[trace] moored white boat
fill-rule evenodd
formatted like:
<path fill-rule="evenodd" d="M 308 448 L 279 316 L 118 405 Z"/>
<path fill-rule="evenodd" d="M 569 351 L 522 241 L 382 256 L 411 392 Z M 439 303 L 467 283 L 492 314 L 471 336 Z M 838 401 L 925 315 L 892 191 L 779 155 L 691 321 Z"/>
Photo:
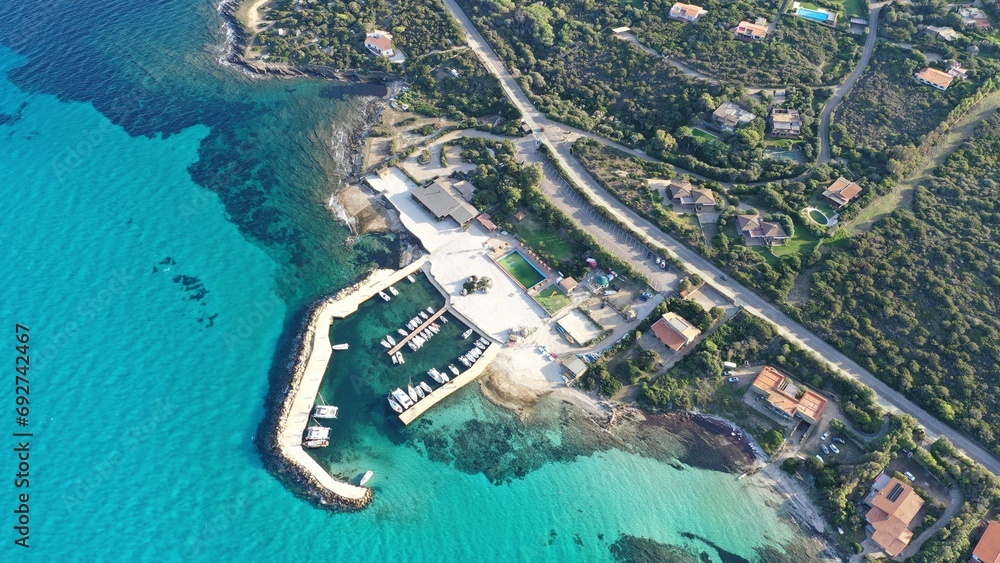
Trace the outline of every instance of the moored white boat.
<path fill-rule="evenodd" d="M 421 386 L 418 384 L 414 389 L 416 392 L 417 396 L 421 399 L 425 398 L 426 394 Z"/>
<path fill-rule="evenodd" d="M 394 401 L 392 397 L 389 397 L 388 400 L 390 406 L 394 411 L 398 413 L 402 413 L 403 412 L 403 408 L 395 401 Z"/>
<path fill-rule="evenodd" d="M 307 428 L 305 440 L 321 440 L 328 439 L 330 435 L 331 429 L 326 427 L 320 426 L 312 426 Z"/>
<path fill-rule="evenodd" d="M 419 388 L 423 390 L 427 395 L 431 394 L 433 391 L 431 387 L 424 381 L 419 382 Z"/>
<path fill-rule="evenodd" d="M 391 335 L 387 335 L 385 338 L 388 343 L 393 346 L 397 344 Z"/>
<path fill-rule="evenodd" d="M 406 277 L 409 282 L 411 283 L 415 283 L 416 280 L 413 275 L 407 275 Z"/>
<path fill-rule="evenodd" d="M 400 328 L 396 330 L 400 335 L 404 337 L 408 336 L 409 333 L 405 329 L 401 328 Z"/>
<path fill-rule="evenodd" d="M 379 291 L 378 294 L 384 301 L 390 301 L 390 297 L 384 292 L 383 291 Z"/>
<path fill-rule="evenodd" d="M 345 350 L 349 349 L 349 344 L 347 343 L 342 343 L 338 344 L 334 344 L 332 347 L 332 350 Z"/>
<path fill-rule="evenodd" d="M 398 358 L 395 354 L 391 354 L 393 355 L 390 355 L 391 360 L 394 365 L 398 364 Z"/>
<path fill-rule="evenodd" d="M 438 372 L 439 377 L 444 380 L 445 384 L 446 383 L 451 380 L 450 379 L 445 373 Z"/>
<path fill-rule="evenodd" d="M 390 348 L 392 347 L 387 341 L 384 337 L 380 342 L 380 344 L 384 346 L 386 348 Z"/>
<path fill-rule="evenodd" d="M 448 317 L 442 316 L 438 318 L 442 321 L 442 323 L 446 324 L 449 322 L 447 318 Z"/>
<path fill-rule="evenodd" d="M 398 290 L 396 290 L 393 286 L 389 286 L 388 289 L 392 296 L 398 296 L 399 294 Z"/>
<path fill-rule="evenodd" d="M 419 311 L 419 313 L 420 317 L 424 320 L 426 320 L 430 317 L 429 316 L 425 311 Z"/>
<path fill-rule="evenodd" d="M 427 371 L 427 373 L 435 382 L 444 384 L 444 382 L 436 372 L 433 368 Z"/>
<path fill-rule="evenodd" d="M 302 447 L 310 449 L 314 449 L 326 447 L 330 444 L 328 439 L 315 439 L 313 440 L 304 440 L 302 443 Z"/>
<path fill-rule="evenodd" d="M 462 336 L 463 339 L 466 339 L 473 334 L 474 330 L 470 328 L 463 333 Z"/>
<path fill-rule="evenodd" d="M 392 393 L 392 397 L 405 409 L 411 407 L 414 403 L 407 394 L 407 393 L 400 388 L 396 388 Z"/>
<path fill-rule="evenodd" d="M 457 376 L 460 373 L 457 367 L 453 364 L 449 364 L 448 368 L 453 374 Z"/>
<path fill-rule="evenodd" d="M 401 351 L 397 351 L 394 355 L 395 358 L 400 365 L 405 364 L 405 361 Z"/>
<path fill-rule="evenodd" d="M 415 403 L 419 400 L 419 397 L 416 391 L 412 385 L 409 385 L 407 390 L 407 394 L 411 400 Z"/>
<path fill-rule="evenodd" d="M 319 419 L 336 419 L 337 417 L 339 408 L 337 406 L 329 405 L 316 405 L 313 412 L 312 417 Z"/>
<path fill-rule="evenodd" d="M 374 474 L 372 470 L 368 470 L 361 479 L 359 483 L 362 486 L 366 484 L 373 476 L 373 474 Z"/>
<path fill-rule="evenodd" d="M 477 348 L 481 350 L 485 350 L 486 346 L 482 343 L 478 341 L 475 343 Z"/>
<path fill-rule="evenodd" d="M 426 309 L 427 313 L 431 315 L 433 315 L 435 312 L 433 308 L 429 306 Z"/>
<path fill-rule="evenodd" d="M 469 361 L 465 355 L 463 355 L 459 357 L 460 362 L 464 365 L 462 366 L 468 367 L 471 365 Z"/>

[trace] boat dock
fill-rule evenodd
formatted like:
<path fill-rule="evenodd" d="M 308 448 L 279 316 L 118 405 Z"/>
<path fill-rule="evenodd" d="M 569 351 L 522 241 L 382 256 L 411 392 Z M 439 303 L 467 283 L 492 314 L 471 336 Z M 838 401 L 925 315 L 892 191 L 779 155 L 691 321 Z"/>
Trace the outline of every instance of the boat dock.
<path fill-rule="evenodd" d="M 399 419 L 404 425 L 408 425 L 440 401 L 446 398 L 480 376 L 485 369 L 500 352 L 501 346 L 495 342 L 491 342 L 484 352 L 470 368 L 433 391 L 426 397 L 399 415 Z"/>
<path fill-rule="evenodd" d="M 415 272 L 419 271 L 426 259 L 421 259 L 401 270 L 376 270 L 365 281 L 334 297 L 325 301 L 318 306 L 303 337 L 303 349 L 295 369 L 296 373 L 283 406 L 284 411 L 279 424 L 277 440 L 279 449 L 285 457 L 303 469 L 320 485 L 337 496 L 362 506 L 371 500 L 371 489 L 336 480 L 306 452 L 302 445 L 303 436 L 311 418 L 312 411 L 330 360 L 334 352 L 329 336 L 329 328 L 335 318 L 342 318 L 356 311 L 363 302 L 377 295 L 379 291 Z"/>
<path fill-rule="evenodd" d="M 436 320 L 447 311 L 447 306 L 443 307 L 432 315 L 418 327 L 412 331 L 395 346 L 388 350 L 387 354 L 391 356 L 404 347 L 407 342 L 416 336 L 422 331 L 428 327 Z"/>

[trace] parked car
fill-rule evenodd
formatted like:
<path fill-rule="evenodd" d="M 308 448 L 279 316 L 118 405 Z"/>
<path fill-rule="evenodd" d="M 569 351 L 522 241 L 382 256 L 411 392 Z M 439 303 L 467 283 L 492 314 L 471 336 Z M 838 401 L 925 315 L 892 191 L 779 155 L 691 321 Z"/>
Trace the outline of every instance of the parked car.
<path fill-rule="evenodd" d="M 727 381 L 731 383 L 735 383 L 739 382 L 739 377 L 729 377 Z"/>
<path fill-rule="evenodd" d="M 904 476 L 912 482 L 915 482 L 915 476 L 911 473 L 909 471 L 905 471 L 907 472 L 904 472 Z"/>
<path fill-rule="evenodd" d="M 831 444 L 829 447 L 830 451 L 831 451 L 835 454 L 839 454 L 840 452 L 839 447 L 838 449 L 836 445 Z"/>
<path fill-rule="evenodd" d="M 731 370 L 726 370 L 725 372 L 724 370 L 724 375 L 729 376 L 733 375 Z"/>
<path fill-rule="evenodd" d="M 836 436 L 832 438 L 832 441 L 838 443 L 842 444 L 846 444 L 845 440 L 839 437 Z"/>
<path fill-rule="evenodd" d="M 830 449 L 828 448 L 826 444 L 820 444 L 820 447 L 823 453 L 827 455 L 830 453 Z"/>
<path fill-rule="evenodd" d="M 823 433 L 820 438 L 821 441 L 825 441 L 830 435 L 830 432 L 828 431 L 824 433 Z"/>

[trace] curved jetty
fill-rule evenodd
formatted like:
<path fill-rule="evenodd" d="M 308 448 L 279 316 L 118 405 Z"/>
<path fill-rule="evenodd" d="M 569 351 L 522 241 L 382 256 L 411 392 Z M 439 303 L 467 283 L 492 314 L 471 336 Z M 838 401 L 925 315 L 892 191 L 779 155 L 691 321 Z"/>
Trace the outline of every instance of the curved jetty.
<path fill-rule="evenodd" d="M 271 439 L 279 457 L 276 461 L 282 470 L 305 482 L 306 496 L 329 508 L 360 509 L 368 505 L 373 497 L 373 491 L 333 477 L 304 450 L 303 439 L 326 369 L 334 351 L 329 338 L 329 330 L 334 318 L 342 318 L 356 311 L 361 303 L 379 294 L 382 289 L 416 271 L 424 264 L 422 259 L 401 270 L 375 270 L 363 281 L 318 304 L 311 314 L 299 341 L 299 351 L 292 368 L 293 376 L 277 416 L 277 426 Z"/>

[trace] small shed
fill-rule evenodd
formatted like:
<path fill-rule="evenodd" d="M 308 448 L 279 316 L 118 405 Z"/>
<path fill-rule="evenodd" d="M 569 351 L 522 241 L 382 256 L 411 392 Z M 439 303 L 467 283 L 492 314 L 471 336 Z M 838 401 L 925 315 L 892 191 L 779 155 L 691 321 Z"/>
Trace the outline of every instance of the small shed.
<path fill-rule="evenodd" d="M 575 355 L 563 361 L 562 364 L 568 373 L 574 378 L 584 375 L 588 369 L 587 363 Z"/>

